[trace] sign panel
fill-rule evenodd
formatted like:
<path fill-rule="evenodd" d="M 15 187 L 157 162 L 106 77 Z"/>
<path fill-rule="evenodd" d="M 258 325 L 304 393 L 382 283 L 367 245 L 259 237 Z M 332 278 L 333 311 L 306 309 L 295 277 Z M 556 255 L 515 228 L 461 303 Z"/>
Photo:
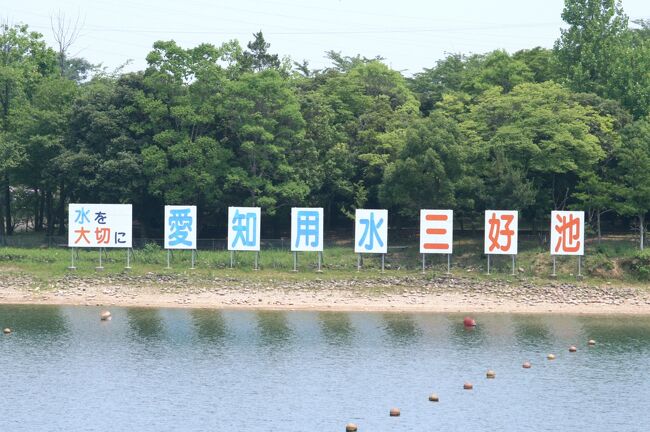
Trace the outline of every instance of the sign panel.
<path fill-rule="evenodd" d="M 323 208 L 292 208 L 291 213 L 291 251 L 314 251 L 323 252 Z"/>
<path fill-rule="evenodd" d="M 68 247 L 75 247 L 127 248 L 132 248 L 132 204 L 74 204 L 70 203 L 69 208 L 68 221 Z"/>
<path fill-rule="evenodd" d="M 388 237 L 387 239 L 388 227 L 388 210 L 361 209 L 357 209 L 355 215 L 355 253 L 387 253 Z"/>
<path fill-rule="evenodd" d="M 485 210 L 484 240 L 484 254 L 516 255 L 518 251 L 518 211 Z"/>
<path fill-rule="evenodd" d="M 261 209 L 258 207 L 229 207 L 228 212 L 228 250 L 237 251 L 260 251 L 261 215 Z"/>
<path fill-rule="evenodd" d="M 453 250 L 453 210 L 433 210 L 425 209 L 420 211 L 420 253 L 425 254 L 451 254 Z"/>
<path fill-rule="evenodd" d="M 551 216 L 551 238 L 550 251 L 551 255 L 584 255 L 584 242 L 585 238 L 584 233 L 584 211 L 552 211 Z"/>
<path fill-rule="evenodd" d="M 197 211 L 196 206 L 165 206 L 164 221 L 164 249 L 186 249 L 191 250 L 197 248 Z"/>

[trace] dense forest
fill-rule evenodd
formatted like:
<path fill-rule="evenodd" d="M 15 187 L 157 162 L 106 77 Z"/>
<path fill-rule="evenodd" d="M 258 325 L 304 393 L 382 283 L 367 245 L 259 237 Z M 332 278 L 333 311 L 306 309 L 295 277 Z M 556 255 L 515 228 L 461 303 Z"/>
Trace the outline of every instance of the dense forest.
<path fill-rule="evenodd" d="M 409 78 L 388 67 L 381 59 L 327 52 L 332 66 L 322 70 L 273 54 L 261 31 L 244 47 L 234 40 L 217 47 L 206 43 L 186 50 L 172 41 L 157 41 L 147 57 L 147 69 L 133 73 L 110 72 L 68 55 L 69 40 L 58 38 L 59 46 L 51 47 L 25 24 L 0 26 L 0 236 L 27 229 L 52 234 L 65 233 L 68 202 L 131 203 L 142 235 L 156 236 L 161 233 L 163 204 L 197 204 L 202 235 L 222 236 L 228 205 L 262 206 L 265 228 L 285 229 L 291 206 L 323 206 L 328 229 L 348 227 L 355 208 L 389 208 L 392 226 L 406 226 L 417 221 L 419 208 L 453 208 L 462 227 L 481 224 L 483 209 L 519 209 L 523 227 L 545 229 L 551 209 L 584 209 L 595 232 L 600 233 L 600 218 L 643 228 L 650 203 L 650 22 L 630 22 L 615 0 L 566 0 L 562 17 L 566 24 L 552 49 L 536 47 L 510 54 L 500 49 L 483 54 L 452 54 Z"/>

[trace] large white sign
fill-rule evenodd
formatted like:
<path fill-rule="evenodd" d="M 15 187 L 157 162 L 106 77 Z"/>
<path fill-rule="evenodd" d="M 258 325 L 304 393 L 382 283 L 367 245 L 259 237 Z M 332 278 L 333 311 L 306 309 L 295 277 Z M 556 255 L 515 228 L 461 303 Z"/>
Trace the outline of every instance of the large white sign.
<path fill-rule="evenodd" d="M 388 210 L 361 209 L 357 209 L 355 213 L 355 253 L 387 253 L 388 241 L 387 233 L 388 233 Z"/>
<path fill-rule="evenodd" d="M 132 204 L 69 204 L 68 225 L 68 247 L 132 248 Z"/>
<path fill-rule="evenodd" d="M 228 207 L 228 250 L 239 251 L 260 251 L 261 211 L 260 207 Z"/>
<path fill-rule="evenodd" d="M 323 251 L 323 208 L 292 208 L 291 213 L 291 251 Z"/>
<path fill-rule="evenodd" d="M 518 211 L 511 211 L 485 210 L 484 240 L 484 254 L 516 255 L 518 251 Z"/>
<path fill-rule="evenodd" d="M 164 221 L 164 249 L 197 249 L 197 211 L 196 206 L 165 206 Z"/>
<path fill-rule="evenodd" d="M 584 255 L 584 243 L 585 239 L 584 232 L 584 211 L 552 211 L 551 216 L 551 238 L 550 251 L 551 255 Z"/>
<path fill-rule="evenodd" d="M 453 250 L 453 210 L 429 210 L 425 209 L 420 211 L 420 253 L 425 254 L 451 254 Z"/>

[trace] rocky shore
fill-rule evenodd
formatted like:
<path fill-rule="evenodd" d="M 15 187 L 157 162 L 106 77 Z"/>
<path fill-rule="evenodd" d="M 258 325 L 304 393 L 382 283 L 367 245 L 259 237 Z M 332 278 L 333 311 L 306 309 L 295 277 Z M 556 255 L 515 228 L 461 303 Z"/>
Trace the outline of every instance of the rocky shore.
<path fill-rule="evenodd" d="M 597 284 L 583 282 L 571 283 L 556 281 L 546 282 L 521 279 L 503 280 L 462 277 L 384 276 L 368 279 L 330 279 L 325 276 L 319 279 L 294 280 L 230 278 L 199 278 L 181 274 L 162 275 L 150 273 L 145 275 L 101 275 L 92 277 L 71 275 L 46 283 L 38 283 L 26 276 L 0 275 L 0 304 L 62 304 L 77 305 L 233 308 L 254 309 L 337 310 L 461 312 L 478 312 L 650 314 L 650 290 L 645 287 L 614 286 L 604 282 Z"/>

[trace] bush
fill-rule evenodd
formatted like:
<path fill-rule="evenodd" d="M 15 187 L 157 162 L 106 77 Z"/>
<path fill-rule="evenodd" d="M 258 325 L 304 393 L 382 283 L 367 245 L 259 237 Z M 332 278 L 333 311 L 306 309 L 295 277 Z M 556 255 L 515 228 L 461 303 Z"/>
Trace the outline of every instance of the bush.
<path fill-rule="evenodd" d="M 645 280 L 650 280 L 650 250 L 646 250 L 640 251 L 641 250 L 636 251 L 632 258 L 629 262 L 629 266 L 634 275 L 640 279 Z"/>

